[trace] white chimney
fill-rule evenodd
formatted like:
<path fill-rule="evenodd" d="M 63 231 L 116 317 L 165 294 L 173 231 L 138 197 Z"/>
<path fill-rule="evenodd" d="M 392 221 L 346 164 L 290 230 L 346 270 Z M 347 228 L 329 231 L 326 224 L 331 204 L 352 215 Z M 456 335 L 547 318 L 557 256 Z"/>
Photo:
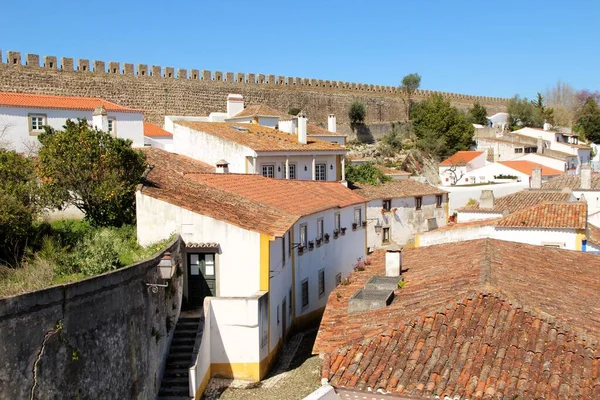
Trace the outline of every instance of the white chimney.
<path fill-rule="evenodd" d="M 108 132 L 108 120 L 107 111 L 103 105 L 102 105 L 95 108 L 92 118 L 92 126 L 95 128 L 104 132 Z"/>
<path fill-rule="evenodd" d="M 336 123 L 336 116 L 333 114 L 329 114 L 328 119 L 328 131 L 334 133 L 336 133 L 336 128 L 337 130 Z"/>
<path fill-rule="evenodd" d="M 543 125 L 543 130 L 546 131 L 547 131 L 551 130 L 552 126 L 550 123 L 546 122 Z"/>
<path fill-rule="evenodd" d="M 225 174 L 229 172 L 228 169 L 228 162 L 225 160 L 222 159 L 216 162 L 216 173 L 218 173 Z"/>
<path fill-rule="evenodd" d="M 295 134 L 296 128 L 295 119 L 291 118 L 289 120 L 287 119 L 281 120 L 281 118 L 278 122 L 278 129 L 282 132 L 284 132 L 290 134 Z"/>
<path fill-rule="evenodd" d="M 532 189 L 541 189 L 542 183 L 542 168 L 540 167 L 534 167 L 532 170 L 531 182 L 530 187 Z"/>
<path fill-rule="evenodd" d="M 542 137 L 541 136 L 537 138 L 537 148 L 536 152 L 539 154 L 543 154 L 544 152 L 544 142 Z"/>
<path fill-rule="evenodd" d="M 581 166 L 580 171 L 580 188 L 583 189 L 591 189 L 592 172 L 590 164 L 586 164 Z"/>
<path fill-rule="evenodd" d="M 402 267 L 402 249 L 398 250 L 387 250 L 386 253 L 385 260 L 386 272 L 386 276 L 393 277 L 399 277 L 401 273 Z"/>
<path fill-rule="evenodd" d="M 239 94 L 229 94 L 227 98 L 227 117 L 230 118 L 234 116 L 243 111 L 244 107 L 244 103 L 243 96 Z"/>
<path fill-rule="evenodd" d="M 493 190 L 482 190 L 480 197 L 479 206 L 480 209 L 492 209 L 494 208 L 495 200 L 493 192 Z"/>
<path fill-rule="evenodd" d="M 298 142 L 302 144 L 307 144 L 307 118 L 303 111 L 301 111 L 298 115 Z"/>

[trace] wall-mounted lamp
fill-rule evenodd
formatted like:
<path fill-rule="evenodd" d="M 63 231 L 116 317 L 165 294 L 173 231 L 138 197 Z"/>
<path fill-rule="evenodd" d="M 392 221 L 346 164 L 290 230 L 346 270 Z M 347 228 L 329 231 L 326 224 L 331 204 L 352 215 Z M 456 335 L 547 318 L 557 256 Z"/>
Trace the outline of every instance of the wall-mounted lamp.
<path fill-rule="evenodd" d="M 281 166 L 278 166 L 278 172 L 281 172 Z"/>
<path fill-rule="evenodd" d="M 382 229 L 382 226 L 379 219 L 377 219 L 377 221 L 374 227 L 375 229 L 376 234 L 380 234 Z"/>
<path fill-rule="evenodd" d="M 168 281 L 173 277 L 176 265 L 172 257 L 170 252 L 166 252 L 161 259 L 158 264 L 158 270 L 160 277 L 165 283 L 162 284 L 158 283 L 146 283 L 146 284 L 154 294 L 158 292 L 158 287 L 168 287 Z"/>
<path fill-rule="evenodd" d="M 304 167 L 304 171 L 307 171 L 307 167 L 306 164 Z"/>
<path fill-rule="evenodd" d="M 330 166 L 330 170 L 333 170 L 333 166 L 332 163 Z"/>

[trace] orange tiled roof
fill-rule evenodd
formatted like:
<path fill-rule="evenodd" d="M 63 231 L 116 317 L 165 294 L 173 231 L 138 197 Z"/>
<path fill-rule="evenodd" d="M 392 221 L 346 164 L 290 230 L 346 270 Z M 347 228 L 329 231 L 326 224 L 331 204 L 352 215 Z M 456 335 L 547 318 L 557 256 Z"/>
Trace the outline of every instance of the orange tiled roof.
<path fill-rule="evenodd" d="M 130 112 L 141 113 L 142 111 L 116 104 L 103 99 L 87 97 L 61 96 L 32 94 L 0 92 L 0 105 L 5 106 L 34 108 L 57 109 L 64 109 L 92 111 L 97 107 L 103 105 L 107 111 L 120 112 Z"/>
<path fill-rule="evenodd" d="M 453 155 L 440 163 L 440 165 L 447 166 L 456 165 L 458 166 L 465 165 L 477 157 L 484 153 L 483 151 L 458 151 Z"/>
<path fill-rule="evenodd" d="M 587 202 L 544 202 L 516 212 L 512 213 L 498 221 L 496 225 L 500 227 L 525 228 L 560 229 L 586 229 L 587 222 Z"/>
<path fill-rule="evenodd" d="M 532 170 L 538 167 L 542 168 L 542 176 L 553 176 L 562 175 L 564 172 L 533 162 L 524 160 L 514 160 L 512 161 L 500 161 L 499 163 L 517 171 L 530 176 L 533 174 Z"/>
<path fill-rule="evenodd" d="M 254 118 L 255 117 L 267 117 L 288 118 L 293 117 L 288 114 L 279 110 L 270 107 L 266 105 L 261 104 L 259 105 L 249 105 L 240 112 L 231 118 L 234 119 L 248 117 Z"/>
<path fill-rule="evenodd" d="M 569 188 L 575 190 L 580 190 L 581 183 L 581 179 L 580 175 L 561 175 L 546 182 L 542 184 L 542 189 L 556 189 L 560 190 L 565 188 Z M 591 190 L 600 190 L 600 174 L 597 173 L 592 175 L 591 184 Z"/>
<path fill-rule="evenodd" d="M 524 190 L 501 197 L 495 199 L 494 206 L 493 208 L 486 209 L 480 207 L 479 203 L 465 206 L 458 209 L 457 211 L 468 212 L 486 212 L 501 213 L 506 210 L 509 214 L 546 201 L 557 202 L 568 202 L 572 194 L 567 192 L 551 191 L 529 190 Z"/>
<path fill-rule="evenodd" d="M 337 132 L 331 132 L 326 129 L 314 124 L 308 123 L 307 126 L 307 135 L 310 136 L 316 136 L 314 137 L 323 136 L 339 136 L 346 137 L 347 135 Z"/>
<path fill-rule="evenodd" d="M 330 294 L 313 351 L 323 356 L 322 376 L 334 386 L 373 392 L 381 391 L 402 396 L 452 398 L 569 398 L 600 399 L 596 365 L 600 356 L 600 319 L 596 318 L 600 301 L 600 276 L 592 266 L 597 263 L 597 255 L 487 239 L 405 250 L 403 254 L 405 288 L 397 289 L 395 298 L 388 307 L 351 314 L 347 312 L 349 298 L 373 276 L 385 274 L 384 251 L 373 252 L 371 266 L 350 276 L 348 285 L 340 285 Z"/>
<path fill-rule="evenodd" d="M 354 183 L 350 186 L 354 191 L 363 197 L 371 200 L 380 199 L 397 198 L 443 194 L 447 192 L 432 185 L 423 183 L 410 179 L 388 181 L 380 185 L 371 185 L 359 183 Z"/>
<path fill-rule="evenodd" d="M 177 124 L 199 131 L 231 141 L 250 148 L 258 152 L 296 151 L 307 152 L 315 151 L 320 152 L 337 152 L 342 154 L 347 151 L 338 144 L 331 143 L 315 139 L 308 140 L 306 145 L 300 144 L 295 135 L 286 134 L 271 128 L 254 124 L 243 124 L 215 122 L 204 122 L 176 121 Z M 236 126 L 243 130 L 235 129 Z"/>
<path fill-rule="evenodd" d="M 464 229 L 476 227 L 486 226 L 490 225 L 495 226 L 496 224 L 501 218 L 493 218 L 495 219 L 490 219 L 474 220 L 465 222 L 451 223 L 436 229 L 435 232 L 439 232 L 451 230 Z"/>
<path fill-rule="evenodd" d="M 325 182 L 269 179 L 258 175 L 234 174 L 212 174 L 214 168 L 206 164 L 155 148 L 146 149 L 148 164 L 153 165 L 140 189 L 142 193 L 149 196 L 206 216 L 225 221 L 245 229 L 281 237 L 301 216 L 329 209 L 364 203 L 364 199 L 337 182 Z"/>
<path fill-rule="evenodd" d="M 172 133 L 169 132 L 154 124 L 150 123 L 144 122 L 144 136 L 153 137 L 172 137 Z"/>
<path fill-rule="evenodd" d="M 588 224 L 588 235 L 589 241 L 590 241 L 595 244 L 600 246 L 600 228 L 597 227 L 591 224 Z"/>

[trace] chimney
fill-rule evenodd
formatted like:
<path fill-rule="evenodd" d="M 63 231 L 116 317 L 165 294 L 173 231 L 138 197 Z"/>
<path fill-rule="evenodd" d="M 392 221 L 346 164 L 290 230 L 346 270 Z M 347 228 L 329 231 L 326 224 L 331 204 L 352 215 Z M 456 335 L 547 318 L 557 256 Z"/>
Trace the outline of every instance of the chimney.
<path fill-rule="evenodd" d="M 298 142 L 302 144 L 307 144 L 307 118 L 304 112 L 302 110 L 298 115 Z"/>
<path fill-rule="evenodd" d="M 229 172 L 228 169 L 228 162 L 225 160 L 222 159 L 216 162 L 216 173 L 225 174 Z"/>
<path fill-rule="evenodd" d="M 543 130 L 546 131 L 550 131 L 552 127 L 552 125 L 550 123 L 546 122 L 543 125 Z"/>
<path fill-rule="evenodd" d="M 480 197 L 479 206 L 480 209 L 494 209 L 495 199 L 493 192 L 493 190 L 482 190 Z"/>
<path fill-rule="evenodd" d="M 333 114 L 329 114 L 328 119 L 328 131 L 334 133 L 336 133 L 336 128 L 337 130 L 336 123 L 336 116 Z"/>
<path fill-rule="evenodd" d="M 386 276 L 391 277 L 399 277 L 401 273 L 402 267 L 402 249 L 397 250 L 387 250 L 385 257 Z"/>
<path fill-rule="evenodd" d="M 108 132 L 108 120 L 107 111 L 103 105 L 102 105 L 95 108 L 92 118 L 92 126 L 95 128 L 104 132 Z"/>
<path fill-rule="evenodd" d="M 592 172 L 590 164 L 586 164 L 581 166 L 580 171 L 580 188 L 583 189 L 591 189 Z"/>
<path fill-rule="evenodd" d="M 538 137 L 537 142 L 537 151 L 535 151 L 539 154 L 543 154 L 544 142 L 542 138 L 543 137 Z"/>
<path fill-rule="evenodd" d="M 532 173 L 530 187 L 532 189 L 541 189 L 542 183 L 542 168 L 540 167 L 535 167 L 532 169 Z"/>
<path fill-rule="evenodd" d="M 291 119 L 280 119 L 278 122 L 278 130 L 289 134 L 295 134 L 296 128 L 295 119 L 293 118 L 289 118 Z"/>
<path fill-rule="evenodd" d="M 234 116 L 243 111 L 244 107 L 244 103 L 243 96 L 239 94 L 229 94 L 227 98 L 227 117 L 230 118 Z"/>

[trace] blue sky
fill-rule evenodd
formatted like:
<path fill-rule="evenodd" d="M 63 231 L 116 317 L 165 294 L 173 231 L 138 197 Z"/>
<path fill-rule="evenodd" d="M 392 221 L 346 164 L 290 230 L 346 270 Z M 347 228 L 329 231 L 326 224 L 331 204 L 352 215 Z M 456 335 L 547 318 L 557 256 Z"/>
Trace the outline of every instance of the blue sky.
<path fill-rule="evenodd" d="M 404 75 L 415 71 L 422 75 L 422 88 L 470 94 L 507 97 L 517 94 L 531 98 L 560 79 L 579 89 L 600 90 L 600 49 L 598 37 L 600 21 L 600 0 L 443 1 L 255 1 L 203 0 L 186 2 L 164 1 L 49 1 L 4 1 L 1 12 L 0 47 L 5 58 L 7 49 L 39 54 L 158 65 L 237 72 L 249 72 L 397 86 Z"/>

